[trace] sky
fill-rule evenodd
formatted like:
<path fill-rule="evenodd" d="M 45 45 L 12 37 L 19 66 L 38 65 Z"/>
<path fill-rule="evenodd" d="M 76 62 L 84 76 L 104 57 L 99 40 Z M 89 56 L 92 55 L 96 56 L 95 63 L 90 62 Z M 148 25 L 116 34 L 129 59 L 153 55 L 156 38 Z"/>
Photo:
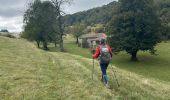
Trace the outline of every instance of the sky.
<path fill-rule="evenodd" d="M 0 0 L 0 29 L 6 29 L 10 32 L 21 32 L 23 29 L 23 15 L 27 8 L 29 3 L 34 0 Z M 87 10 L 92 8 L 97 7 L 108 4 L 109 3 L 116 0 L 74 0 L 71 4 L 63 6 L 62 8 L 66 14 L 72 14 L 81 11 Z"/>

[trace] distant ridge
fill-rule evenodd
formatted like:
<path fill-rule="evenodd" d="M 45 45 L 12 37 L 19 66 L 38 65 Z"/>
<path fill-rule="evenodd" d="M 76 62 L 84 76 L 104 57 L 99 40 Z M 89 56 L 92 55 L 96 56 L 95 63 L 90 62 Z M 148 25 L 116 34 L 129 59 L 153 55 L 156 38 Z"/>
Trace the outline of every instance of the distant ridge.
<path fill-rule="evenodd" d="M 118 2 L 116 1 L 114 1 L 110 3 L 101 7 L 97 7 L 92 9 L 86 10 L 88 11 L 83 11 L 73 14 L 71 14 L 64 16 L 65 24 L 68 26 L 72 25 L 76 23 L 83 23 L 87 25 L 98 24 L 105 24 L 112 18 L 113 12 L 117 6 L 118 4 Z"/>

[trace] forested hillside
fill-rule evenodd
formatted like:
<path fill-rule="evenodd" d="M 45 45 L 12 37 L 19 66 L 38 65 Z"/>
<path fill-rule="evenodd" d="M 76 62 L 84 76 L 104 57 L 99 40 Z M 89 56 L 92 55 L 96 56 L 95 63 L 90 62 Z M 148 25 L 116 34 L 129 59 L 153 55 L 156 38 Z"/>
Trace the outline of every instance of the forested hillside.
<path fill-rule="evenodd" d="M 114 2 L 112 2 L 107 5 L 105 5 L 101 7 L 94 8 L 89 10 L 76 13 L 75 14 L 67 15 L 64 17 L 65 23 L 68 26 L 72 25 L 76 23 L 82 23 L 87 25 L 100 24 L 98 23 L 103 24 L 104 24 L 108 22 L 112 18 L 114 10 L 115 10 L 118 4 L 115 0 Z"/>
<path fill-rule="evenodd" d="M 73 14 L 67 15 L 64 17 L 66 25 L 72 25 L 76 23 L 83 23 L 88 25 L 97 24 L 104 24 L 108 22 L 112 17 L 113 16 L 113 12 L 114 12 L 118 5 L 118 2 L 114 1 L 110 3 L 107 5 L 103 5 L 105 6 L 95 8 L 85 11 L 80 12 Z M 155 2 L 155 6 L 157 7 L 158 11 L 158 13 L 162 21 L 167 23 L 168 22 L 169 24 L 170 20 L 170 0 L 154 0 Z"/>

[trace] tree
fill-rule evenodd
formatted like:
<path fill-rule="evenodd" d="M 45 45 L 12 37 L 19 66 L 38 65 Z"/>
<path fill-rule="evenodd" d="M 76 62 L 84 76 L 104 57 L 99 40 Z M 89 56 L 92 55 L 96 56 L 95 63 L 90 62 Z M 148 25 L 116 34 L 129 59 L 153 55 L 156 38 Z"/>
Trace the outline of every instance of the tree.
<path fill-rule="evenodd" d="M 84 29 L 84 33 L 88 33 L 92 32 L 92 26 L 87 26 L 85 30 Z"/>
<path fill-rule="evenodd" d="M 37 43 L 38 48 L 41 40 L 40 28 L 38 24 L 37 25 L 38 21 L 38 12 L 40 12 L 40 8 L 41 2 L 40 0 L 35 0 L 34 2 L 30 4 L 28 9 L 27 10 L 24 15 L 24 21 L 25 25 L 24 28 L 24 32 L 22 36 L 23 37 L 29 40 L 34 41 L 34 39 Z"/>
<path fill-rule="evenodd" d="M 162 32 L 161 30 L 163 40 L 165 40 L 170 39 L 170 0 L 159 0 L 155 2 L 157 7 L 159 16 L 161 20 L 162 26 L 163 30 L 162 28 Z"/>
<path fill-rule="evenodd" d="M 81 35 L 84 34 L 84 31 L 86 27 L 84 24 L 75 24 L 75 25 L 70 27 L 70 31 L 76 39 L 76 44 L 78 44 L 78 41 L 80 40 L 78 40 Z"/>
<path fill-rule="evenodd" d="M 117 9 L 117 1 L 114 1 L 110 3 L 107 5 L 103 5 L 105 6 L 95 8 L 85 11 L 80 12 L 73 14 L 71 14 L 64 16 L 64 22 L 67 26 L 71 26 L 77 23 L 83 23 L 87 25 L 88 26 L 93 26 L 93 24 L 105 24 L 110 21 L 110 20 L 112 17 L 113 12 L 116 7 Z"/>
<path fill-rule="evenodd" d="M 139 50 L 145 51 L 149 50 L 150 52 L 154 54 L 155 50 L 154 49 L 155 45 L 160 42 L 160 32 L 159 34 L 160 26 L 160 21 L 157 15 L 156 16 L 156 11 L 153 5 L 153 0 L 119 0 L 119 6 L 117 10 L 115 15 L 110 22 L 107 29 L 110 37 L 111 37 L 109 40 L 111 45 L 114 47 L 115 51 L 125 51 L 129 54 L 131 55 L 131 60 L 133 61 L 137 61 L 137 54 Z"/>
<path fill-rule="evenodd" d="M 94 28 L 94 32 L 99 33 L 104 33 L 105 32 L 105 28 L 103 24 L 96 24 Z"/>
<path fill-rule="evenodd" d="M 64 31 L 64 24 L 63 26 L 64 21 L 62 20 L 64 12 L 61 10 L 61 6 L 66 3 L 70 3 L 72 1 L 70 0 L 51 0 L 51 1 L 55 8 L 55 12 L 57 16 L 56 17 L 58 24 L 58 29 L 59 29 L 58 33 L 59 37 L 58 35 L 59 39 L 60 51 L 64 51 L 63 41 Z"/>
<path fill-rule="evenodd" d="M 52 4 L 51 2 L 47 1 L 42 2 L 39 0 L 35 0 L 32 4 L 31 2 L 29 9 L 25 12 L 24 17 L 25 28 L 24 37 L 32 41 L 36 41 L 38 46 L 38 48 L 41 41 L 45 50 L 49 50 L 48 49 L 47 45 L 49 41 L 55 40 L 57 38 L 51 38 L 53 37 L 57 37 L 55 33 L 57 30 L 57 23 L 56 19 L 55 8 Z"/>
<path fill-rule="evenodd" d="M 170 0 L 161 0 L 157 2 L 157 5 L 160 17 L 162 22 L 165 23 L 170 23 Z"/>
<path fill-rule="evenodd" d="M 2 29 L 0 32 L 5 32 L 9 33 L 10 32 L 6 29 Z"/>
<path fill-rule="evenodd" d="M 166 40 L 170 39 L 170 26 L 168 24 L 164 23 L 162 23 L 161 34 L 162 36 L 161 37 L 163 41 L 168 41 Z"/>

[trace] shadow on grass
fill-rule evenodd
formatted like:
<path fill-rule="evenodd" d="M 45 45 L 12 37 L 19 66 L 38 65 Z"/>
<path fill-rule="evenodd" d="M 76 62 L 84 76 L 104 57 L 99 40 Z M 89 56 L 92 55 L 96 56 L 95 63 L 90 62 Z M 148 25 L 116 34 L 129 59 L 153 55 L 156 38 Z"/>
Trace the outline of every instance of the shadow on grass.
<path fill-rule="evenodd" d="M 145 52 L 145 53 L 140 52 L 138 56 L 139 60 L 138 62 L 134 62 L 130 61 L 130 56 L 128 54 L 124 53 L 119 54 L 113 57 L 113 61 L 112 62 L 115 66 L 126 70 L 132 72 L 139 74 L 143 76 L 150 77 L 148 78 L 153 78 L 165 81 L 170 81 L 170 63 L 169 59 L 161 55 L 153 56 L 155 55 L 150 55 L 150 54 Z"/>
<path fill-rule="evenodd" d="M 152 66 L 153 65 L 159 65 L 157 64 L 162 65 L 168 65 L 169 64 L 170 66 L 170 62 L 169 59 L 163 58 L 162 56 L 156 55 L 151 55 L 148 53 L 140 53 L 138 56 L 138 61 L 136 62 L 134 62 L 130 60 L 130 56 L 128 54 L 122 53 L 123 54 L 118 55 L 120 54 L 113 56 L 113 59 L 112 59 L 114 63 L 118 62 L 116 63 L 122 63 L 123 64 L 124 63 L 134 65 L 139 64 L 147 66 L 146 65 Z"/>
<path fill-rule="evenodd" d="M 56 47 L 49 45 L 47 50 L 46 51 L 43 47 L 39 47 L 39 49 L 49 52 L 61 52 L 59 46 Z M 63 51 L 66 52 L 66 50 Z"/>

